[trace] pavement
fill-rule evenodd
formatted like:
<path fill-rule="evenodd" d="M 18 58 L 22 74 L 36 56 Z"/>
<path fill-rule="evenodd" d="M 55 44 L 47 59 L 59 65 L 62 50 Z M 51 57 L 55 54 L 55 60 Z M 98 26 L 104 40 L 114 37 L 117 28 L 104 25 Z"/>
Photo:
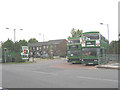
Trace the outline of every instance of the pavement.
<path fill-rule="evenodd" d="M 120 70 L 120 66 L 119 63 L 116 63 L 112 64 L 100 65 L 94 66 L 97 68 L 101 68 L 112 69 L 116 69 Z"/>
<path fill-rule="evenodd" d="M 76 68 L 89 69 L 99 68 L 112 69 L 116 69 L 120 70 L 120 66 L 119 63 L 111 63 L 103 65 L 98 65 L 91 67 L 93 66 L 88 66 L 77 64 L 76 64 L 72 65 L 74 64 L 70 65 L 69 63 L 65 62 L 66 63 L 62 63 L 58 65 L 59 64 L 54 65 L 56 64 L 52 65 L 51 66 L 51 67 L 62 68 Z M 47 60 L 35 60 L 36 63 L 44 62 L 53 61 L 59 60 L 59 59 L 53 60 L 55 59 L 49 59 Z M 60 61 L 61 60 L 65 60 L 65 58 L 60 58 Z"/>

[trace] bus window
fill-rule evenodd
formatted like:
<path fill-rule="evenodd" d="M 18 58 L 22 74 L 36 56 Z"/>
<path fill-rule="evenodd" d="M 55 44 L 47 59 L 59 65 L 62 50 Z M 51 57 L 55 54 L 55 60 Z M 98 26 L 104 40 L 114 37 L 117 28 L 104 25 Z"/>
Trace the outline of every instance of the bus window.
<path fill-rule="evenodd" d="M 82 50 L 82 54 L 85 55 L 97 56 L 98 48 L 83 48 Z"/>
<path fill-rule="evenodd" d="M 84 34 L 83 36 L 83 40 L 98 40 L 99 38 L 99 34 Z"/>

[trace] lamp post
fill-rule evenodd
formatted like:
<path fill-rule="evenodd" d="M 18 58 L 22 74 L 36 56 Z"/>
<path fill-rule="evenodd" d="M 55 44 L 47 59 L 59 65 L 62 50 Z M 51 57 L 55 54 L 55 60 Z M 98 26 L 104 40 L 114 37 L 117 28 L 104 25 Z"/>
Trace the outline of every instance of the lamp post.
<path fill-rule="evenodd" d="M 43 43 L 44 41 L 44 33 L 43 35 Z M 41 35 L 41 33 L 38 34 Z"/>
<path fill-rule="evenodd" d="M 119 32 L 118 39 L 120 43 L 120 34 Z"/>
<path fill-rule="evenodd" d="M 16 29 L 12 29 L 14 30 L 14 44 L 16 40 Z M 22 31 L 24 29 L 17 29 Z M 8 29 L 10 28 L 5 28 Z"/>
<path fill-rule="evenodd" d="M 100 23 L 100 25 L 106 25 L 107 26 L 108 34 L 108 42 L 109 40 L 109 25 L 108 24 Z"/>

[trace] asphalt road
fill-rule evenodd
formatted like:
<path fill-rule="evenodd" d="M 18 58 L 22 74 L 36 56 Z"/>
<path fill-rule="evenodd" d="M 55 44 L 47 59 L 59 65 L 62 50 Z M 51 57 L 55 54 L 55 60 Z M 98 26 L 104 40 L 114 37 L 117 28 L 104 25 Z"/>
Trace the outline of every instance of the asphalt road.
<path fill-rule="evenodd" d="M 64 68 L 63 63 L 66 63 L 66 60 L 56 60 L 54 61 L 48 61 L 36 63 L 26 64 L 6 64 L 2 65 L 2 87 L 7 88 L 118 88 L 118 70 L 108 69 L 99 69 L 91 68 L 93 69 L 81 68 Z M 60 67 L 61 64 L 63 68 L 53 67 L 52 66 L 56 65 L 57 63 Z M 70 65 L 72 64 L 68 64 L 66 65 Z M 93 67 L 92 65 L 91 67 Z"/>

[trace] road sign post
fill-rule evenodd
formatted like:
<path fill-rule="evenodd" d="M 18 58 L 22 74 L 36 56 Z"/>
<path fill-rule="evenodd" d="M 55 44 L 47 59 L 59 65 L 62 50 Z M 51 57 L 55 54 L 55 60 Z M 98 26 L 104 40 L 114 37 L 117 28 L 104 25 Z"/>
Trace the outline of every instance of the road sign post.
<path fill-rule="evenodd" d="M 4 48 L 4 52 L 5 64 L 6 62 L 6 54 L 7 48 Z"/>

